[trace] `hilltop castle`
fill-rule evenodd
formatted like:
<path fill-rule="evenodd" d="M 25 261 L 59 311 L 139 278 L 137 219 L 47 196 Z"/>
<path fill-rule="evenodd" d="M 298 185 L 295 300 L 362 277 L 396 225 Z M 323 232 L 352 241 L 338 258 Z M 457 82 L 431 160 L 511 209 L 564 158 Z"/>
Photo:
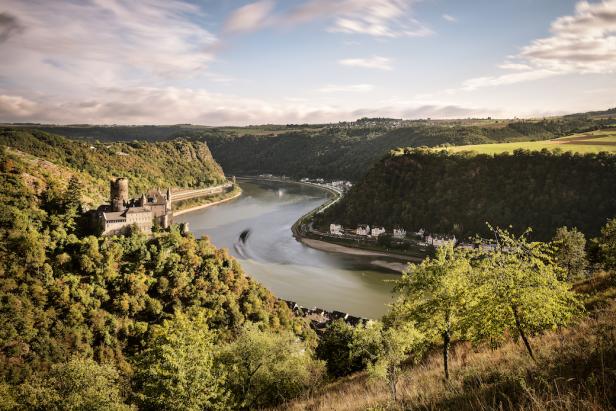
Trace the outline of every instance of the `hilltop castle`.
<path fill-rule="evenodd" d="M 132 226 L 136 226 L 143 232 L 148 234 L 152 232 L 153 225 L 157 225 L 163 228 L 167 228 L 172 224 L 171 189 L 167 189 L 165 195 L 159 190 L 152 190 L 137 199 L 129 199 L 128 178 L 118 178 L 110 182 L 110 204 L 99 207 L 98 212 L 99 221 L 103 235 L 116 235 L 125 234 Z"/>

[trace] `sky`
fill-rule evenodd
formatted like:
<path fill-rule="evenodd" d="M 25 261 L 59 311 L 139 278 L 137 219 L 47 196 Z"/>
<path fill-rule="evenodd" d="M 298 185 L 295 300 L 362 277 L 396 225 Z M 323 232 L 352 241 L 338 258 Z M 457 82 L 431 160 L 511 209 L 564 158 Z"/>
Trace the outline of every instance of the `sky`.
<path fill-rule="evenodd" d="M 174 124 L 231 125 L 342 122 L 367 116 L 401 118 L 538 117 L 616 107 L 616 0 L 250 0 L 0 0 L 0 121 L 69 124 Z"/>

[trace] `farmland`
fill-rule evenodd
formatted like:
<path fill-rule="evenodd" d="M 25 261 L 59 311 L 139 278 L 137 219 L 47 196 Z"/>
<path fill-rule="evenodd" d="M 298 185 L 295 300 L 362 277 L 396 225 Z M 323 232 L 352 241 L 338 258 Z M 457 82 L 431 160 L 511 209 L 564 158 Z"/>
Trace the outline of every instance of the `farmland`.
<path fill-rule="evenodd" d="M 543 149 L 567 151 L 581 153 L 616 152 L 616 129 L 611 128 L 576 134 L 551 140 L 501 143 L 491 144 L 483 144 L 447 147 L 447 151 L 452 152 L 472 151 L 483 154 L 495 154 L 507 152 L 511 152 L 521 149 L 534 151 L 538 151 Z"/>

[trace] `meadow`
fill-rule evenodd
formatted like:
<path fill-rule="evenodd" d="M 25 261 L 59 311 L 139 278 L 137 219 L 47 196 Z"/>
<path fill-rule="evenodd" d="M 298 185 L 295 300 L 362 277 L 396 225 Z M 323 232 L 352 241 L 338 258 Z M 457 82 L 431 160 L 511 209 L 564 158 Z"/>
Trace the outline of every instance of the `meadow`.
<path fill-rule="evenodd" d="M 453 152 L 458 152 L 471 151 L 483 154 L 496 154 L 515 151 L 521 149 L 535 151 L 544 150 L 542 149 L 567 151 L 585 154 L 585 153 L 616 152 L 616 129 L 603 129 L 590 132 L 581 133 L 550 140 L 514 142 L 490 144 L 483 144 L 459 146 L 448 147 L 446 151 Z"/>

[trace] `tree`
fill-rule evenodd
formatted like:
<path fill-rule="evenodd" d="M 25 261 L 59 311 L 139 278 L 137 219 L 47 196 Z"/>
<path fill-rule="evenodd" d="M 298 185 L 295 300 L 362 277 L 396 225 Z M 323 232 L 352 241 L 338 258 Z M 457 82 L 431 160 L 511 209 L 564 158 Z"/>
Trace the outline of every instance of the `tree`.
<path fill-rule="evenodd" d="M 600 260 L 606 269 L 616 269 L 616 218 L 614 218 L 609 220 L 601 230 L 601 234 L 596 241 Z"/>
<path fill-rule="evenodd" d="M 588 264 L 586 257 L 586 240 L 584 234 L 579 231 L 575 228 L 569 229 L 566 227 L 560 227 L 557 230 L 553 239 L 553 243 L 556 248 L 555 257 L 558 264 L 566 270 L 567 274 L 567 279 L 571 280 L 582 277 Z"/>
<path fill-rule="evenodd" d="M 315 352 L 318 358 L 326 361 L 326 365 L 329 376 L 340 377 L 362 369 L 366 366 L 362 361 L 361 356 L 355 354 L 352 350 L 353 343 L 356 332 L 354 327 L 341 320 L 336 320 L 331 323 L 321 337 L 316 348 Z"/>
<path fill-rule="evenodd" d="M 27 409 L 66 410 L 81 410 L 85 411 L 94 410 L 129 410 L 134 408 L 125 404 L 122 394 L 123 390 L 119 373 L 112 365 L 99 364 L 91 359 L 75 357 L 66 363 L 54 364 L 48 372 L 42 372 L 34 374 L 24 383 L 19 386 L 17 398 L 21 406 Z"/>
<path fill-rule="evenodd" d="M 224 390 L 225 375 L 214 367 L 214 336 L 207 326 L 205 316 L 200 313 L 192 319 L 178 310 L 173 319 L 164 321 L 162 325 L 155 328 L 145 350 L 138 355 L 135 378 L 135 386 L 141 406 L 146 409 L 189 410 L 218 409 L 223 410 L 228 408 L 228 393 Z"/>
<path fill-rule="evenodd" d="M 288 332 L 274 333 L 260 330 L 256 324 L 246 324 L 237 339 L 222 349 L 218 362 L 228 375 L 228 386 L 233 394 L 233 405 L 238 408 L 245 409 L 254 409 L 276 404 L 292 399 L 308 389 L 313 388 L 319 384 L 324 368 L 322 363 L 313 359 L 310 350 L 292 334 Z"/>
<path fill-rule="evenodd" d="M 405 322 L 399 323 L 394 326 L 389 326 L 379 322 L 375 322 L 361 329 L 353 343 L 352 347 L 355 357 L 365 357 L 369 375 L 386 381 L 393 401 L 397 401 L 397 385 L 399 377 L 401 363 L 413 355 L 413 360 L 419 359 L 423 350 L 424 338 L 423 334 L 416 328 L 412 322 Z"/>
<path fill-rule="evenodd" d="M 438 248 L 434 258 L 426 258 L 420 265 L 411 265 L 395 286 L 395 291 L 399 293 L 399 297 L 393 305 L 389 316 L 408 320 L 414 322 L 423 333 L 433 338 L 440 336 L 443 342 L 444 378 L 449 379 L 449 348 L 453 337 L 461 332 L 461 325 L 464 318 L 466 307 L 471 297 L 470 277 L 471 267 L 466 255 L 450 245 Z"/>
<path fill-rule="evenodd" d="M 558 278 L 562 278 L 562 269 L 556 265 L 550 256 L 549 246 L 544 243 L 532 243 L 527 240 L 528 231 L 517 237 L 504 230 L 496 228 L 493 232 L 498 240 L 498 247 L 496 251 L 479 253 L 471 287 L 475 296 L 469 309 L 469 320 L 474 338 L 494 341 L 502 338 L 507 331 L 514 331 L 522 340 L 530 357 L 534 359 L 534 354 L 529 341 L 529 334 L 568 324 L 582 307 L 568 283 Z"/>

